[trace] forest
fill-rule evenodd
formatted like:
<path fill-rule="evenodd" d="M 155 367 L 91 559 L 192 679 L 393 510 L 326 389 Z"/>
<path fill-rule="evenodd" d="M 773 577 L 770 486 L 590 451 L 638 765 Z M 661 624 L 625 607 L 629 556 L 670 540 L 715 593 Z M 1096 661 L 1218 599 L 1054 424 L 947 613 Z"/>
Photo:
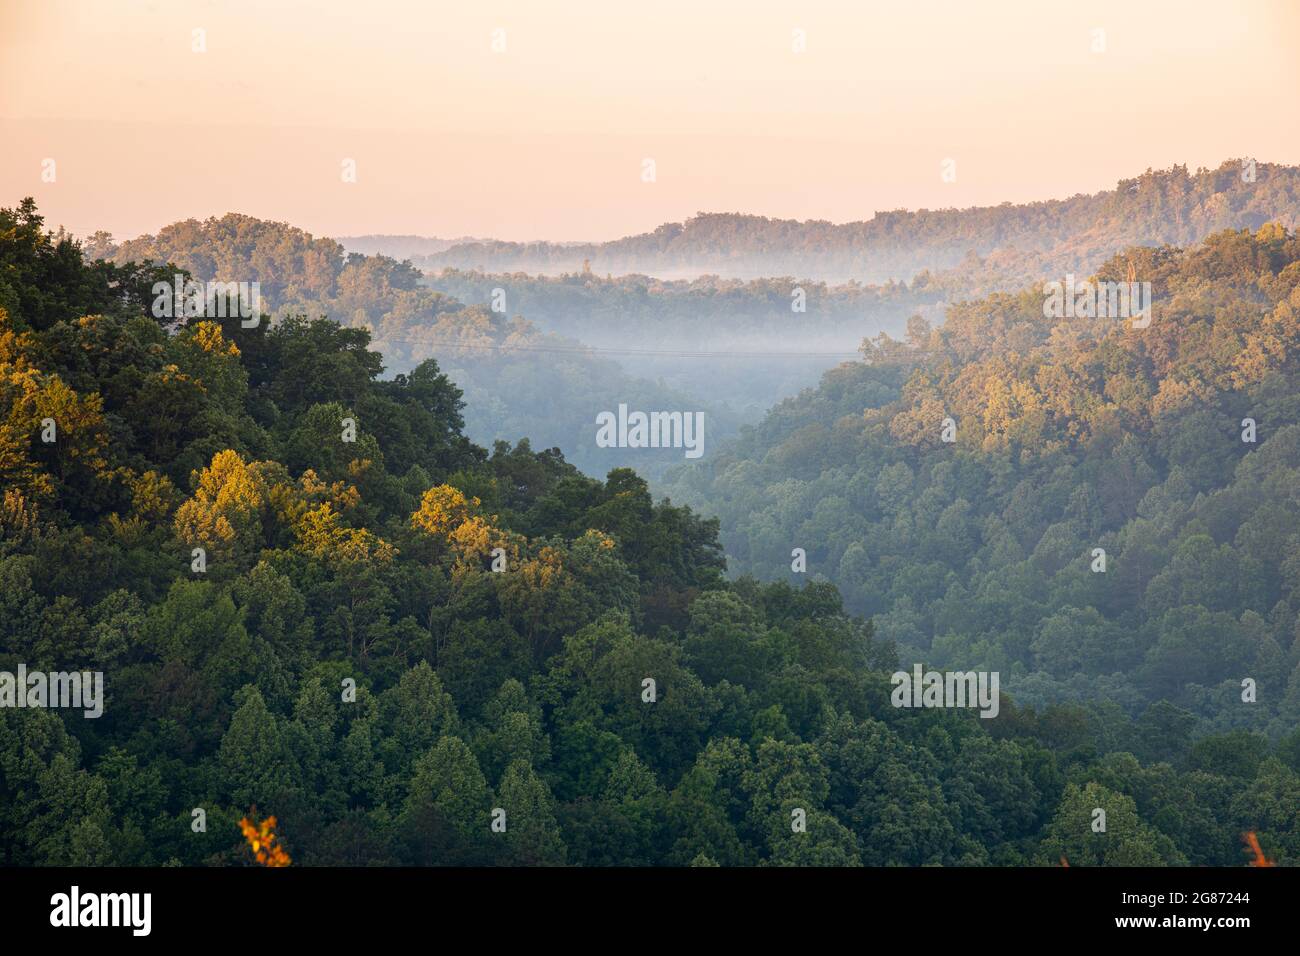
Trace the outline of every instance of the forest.
<path fill-rule="evenodd" d="M 1140 332 L 1110 320 L 1063 327 L 1046 319 L 1034 288 L 955 303 L 938 328 L 916 315 L 899 334 L 868 337 L 860 360 L 840 366 L 702 461 L 669 475 L 662 498 L 630 467 L 585 475 L 558 449 L 523 439 L 480 446 L 466 435 L 475 397 L 437 356 L 401 351 L 397 331 L 442 325 L 493 342 L 528 330 L 421 285 L 413 268 L 380 257 L 342 258 L 335 246 L 238 218 L 177 225 L 177 246 L 75 240 L 49 230 L 30 199 L 0 214 L 0 670 L 76 667 L 105 673 L 104 715 L 0 707 L 0 860 L 7 865 L 248 865 L 257 819 L 275 817 L 274 861 L 295 865 L 870 866 L 1245 865 L 1249 833 L 1276 864 L 1300 864 L 1299 428 L 1296 365 L 1300 239 L 1277 223 L 1216 233 L 1191 245 L 1133 248 L 1099 267 L 1119 279 L 1134 262 L 1156 289 L 1156 321 Z M 176 322 L 153 317 L 149 289 L 179 266 L 205 278 L 225 273 L 204 228 L 248 229 L 300 267 L 262 289 L 277 318 L 246 329 L 237 319 Z M 891 706 L 890 673 L 917 663 L 1002 670 L 998 714 Z M 789 572 L 792 548 L 807 549 L 807 574 Z M 942 418 L 956 422 L 956 442 L 941 441 Z M 1258 682 L 1258 701 L 1245 702 L 1242 678 Z"/>
<path fill-rule="evenodd" d="M 881 214 L 868 223 L 846 224 L 782 224 L 779 238 L 768 237 L 757 217 L 738 218 L 704 244 L 731 254 L 770 241 L 761 278 L 728 278 L 724 263 L 711 274 L 676 280 L 645 274 L 611 274 L 609 260 L 591 249 L 565 260 L 572 268 L 558 275 L 436 267 L 420 251 L 447 241 L 372 236 L 340 241 L 310 235 L 297 227 L 236 214 L 173 223 L 154 234 L 118 242 L 99 232 L 85 242 L 86 257 L 118 264 L 173 263 L 200 280 L 232 276 L 259 281 L 269 314 L 332 318 L 343 325 L 368 330 L 391 376 L 432 357 L 465 394 L 465 434 L 483 446 L 526 438 L 538 449 L 557 447 L 586 474 L 601 478 L 613 467 L 631 467 L 655 483 L 678 459 L 655 450 L 601 449 L 594 444 L 591 426 L 596 414 L 628 401 L 632 406 L 705 412 L 712 449 L 747 425 L 758 424 L 773 405 L 816 385 L 826 370 L 856 356 L 861 341 L 883 333 L 902 338 L 913 315 L 938 326 L 953 303 L 1021 289 L 1073 270 L 1086 277 L 1131 244 L 1194 243 L 1217 229 L 1259 228 L 1267 219 L 1294 228 L 1300 223 L 1300 188 L 1295 167 L 1259 163 L 1244 183 L 1242 161 L 1232 160 L 1211 171 L 1175 167 L 1120 181 L 1112 191 L 1054 202 L 959 211 Z M 961 252 L 936 258 L 927 252 L 895 271 L 906 278 L 863 282 L 859 276 L 880 274 L 876 264 L 919 244 Z M 827 281 L 821 264 L 847 255 L 849 279 Z M 636 247 L 637 236 L 614 245 Z"/>
<path fill-rule="evenodd" d="M 620 401 L 646 407 L 705 411 L 712 440 L 730 437 L 742 421 L 752 421 L 773 402 L 801 386 L 814 384 L 825 362 L 809 364 L 787 392 L 762 389 L 743 416 L 723 388 L 709 387 L 704 397 L 690 386 L 709 384 L 695 377 L 668 383 L 652 369 L 630 368 L 574 339 L 563 327 L 543 326 L 524 318 L 515 286 L 505 286 L 504 308 L 493 310 L 492 286 L 464 300 L 431 288 L 410 264 L 384 256 L 347 253 L 336 240 L 314 237 L 290 225 L 230 213 L 218 219 L 180 221 L 157 233 L 117 243 L 101 232 L 86 241 L 85 256 L 129 268 L 134 262 L 171 263 L 200 281 L 238 274 L 260 282 L 261 298 L 271 316 L 331 317 L 342 325 L 366 331 L 390 374 L 408 373 L 433 355 L 465 395 L 465 434 L 489 448 L 497 439 L 514 443 L 526 437 L 537 448 L 563 447 L 568 459 L 588 474 L 603 477 L 611 468 L 634 466 L 646 476 L 657 476 L 681 457 L 656 451 L 598 448 L 591 427 L 597 411 L 616 408 Z"/>
<path fill-rule="evenodd" d="M 790 581 L 790 549 L 806 548 L 809 574 L 837 584 L 850 611 L 868 617 L 901 654 L 948 667 L 998 669 L 1013 697 L 1026 703 L 1067 700 L 1139 715 L 1161 702 L 1182 708 L 1189 729 L 1259 731 L 1276 738 L 1300 725 L 1300 240 L 1277 223 L 1257 230 L 1224 230 L 1189 248 L 1135 248 L 1113 258 L 1098 274 L 1122 279 L 1131 265 L 1153 281 L 1155 319 L 1143 330 L 1117 319 L 1046 319 L 1042 287 L 955 304 L 937 329 L 917 316 L 902 341 L 882 335 L 863 343 L 863 360 L 828 371 L 821 385 L 775 407 L 763 422 L 699 467 L 670 474 L 664 490 L 721 518 L 722 538 L 733 572 Z M 1241 706 L 1241 681 L 1249 676 L 1262 690 L 1256 704 Z M 942 442 L 943 420 L 953 421 L 955 442 Z"/>
<path fill-rule="evenodd" d="M 1214 169 L 1174 167 L 1120 180 L 1114 189 L 1060 200 L 959 209 L 879 211 L 871 220 L 846 223 L 785 220 L 735 213 L 701 213 L 683 222 L 664 223 L 652 232 L 601 243 L 525 243 L 484 240 L 457 242 L 442 250 L 411 256 L 414 265 L 432 274 L 447 268 L 493 272 L 573 273 L 587 263 L 596 273 L 647 273 L 662 276 L 710 274 L 743 279 L 794 274 L 835 283 L 856 280 L 879 284 L 959 267 L 971 257 L 996 259 L 1000 279 L 1026 280 L 1032 272 L 1091 272 L 1120 245 L 1190 244 L 1221 228 L 1257 227 L 1268 221 L 1280 221 L 1292 228 L 1300 224 L 1300 167 L 1231 159 Z M 410 244 L 396 248 L 409 255 Z M 387 249 L 371 240 L 369 248 Z"/>

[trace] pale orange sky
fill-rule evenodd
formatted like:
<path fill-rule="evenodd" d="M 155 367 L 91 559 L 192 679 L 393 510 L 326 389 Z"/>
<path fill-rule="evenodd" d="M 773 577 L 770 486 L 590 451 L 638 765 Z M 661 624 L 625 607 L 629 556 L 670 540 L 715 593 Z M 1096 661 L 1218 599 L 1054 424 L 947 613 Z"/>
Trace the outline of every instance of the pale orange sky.
<path fill-rule="evenodd" d="M 711 210 L 849 222 L 885 209 L 982 205 L 1061 197 L 1102 189 L 1150 167 L 1215 165 L 1229 157 L 1300 163 L 1300 3 L 1295 0 L 1089 0 L 1085 2 L 727 2 L 330 0 L 0 0 L 0 206 L 34 195 L 48 222 L 84 234 L 101 227 L 124 239 L 183 218 L 238 212 L 291 222 L 321 236 L 377 232 L 518 239 L 610 239 Z M 940 163 L 955 159 L 957 182 L 941 182 Z M 342 160 L 356 160 L 357 182 L 342 182 Z M 657 182 L 642 182 L 644 158 L 655 159 Z M 1093 29 L 1105 30 L 1105 52 L 1092 52 Z M 791 50 L 795 29 L 806 31 L 806 52 Z M 205 30 L 206 53 L 192 50 L 195 29 Z M 41 181 L 45 159 L 55 160 L 55 182 Z M 505 51 L 492 50 L 496 28 L 505 30 Z"/>

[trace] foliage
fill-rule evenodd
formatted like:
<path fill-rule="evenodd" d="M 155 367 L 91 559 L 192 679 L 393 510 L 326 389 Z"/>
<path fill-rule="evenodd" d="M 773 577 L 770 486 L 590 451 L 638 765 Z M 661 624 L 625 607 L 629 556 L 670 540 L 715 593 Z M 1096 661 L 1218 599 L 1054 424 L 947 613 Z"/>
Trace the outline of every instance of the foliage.
<path fill-rule="evenodd" d="M 1230 303 L 1176 343 L 1127 350 L 1103 337 L 1092 360 L 1202 368 L 1203 387 L 1252 396 L 1267 438 L 1237 462 L 1171 425 L 1206 408 L 1149 413 L 1121 435 L 1092 407 L 1060 418 L 1060 450 L 1007 458 L 1012 439 L 973 442 L 947 458 L 894 437 L 875 408 L 911 409 L 905 365 L 839 371 L 803 406 L 780 407 L 748 446 L 777 434 L 795 445 L 738 466 L 728 479 L 738 497 L 770 467 L 784 477 L 728 527 L 788 552 L 780 522 L 799 520 L 843 552 L 838 563 L 862 576 L 844 589 L 852 606 L 896 588 L 880 629 L 846 611 L 832 584 L 726 580 L 717 521 L 652 496 L 643 477 L 620 467 L 599 481 L 524 441 L 480 449 L 462 435 L 461 394 L 432 359 L 388 382 L 365 329 L 303 318 L 246 330 L 236 320 L 167 329 L 119 301 L 106 272 L 64 246 L 65 292 L 44 272 L 48 244 L 20 231 L 0 239 L 0 257 L 21 279 L 0 328 L 3 495 L 0 520 L 0 670 L 77 667 L 105 672 L 105 713 L 0 707 L 0 862 L 9 865 L 234 865 L 249 859 L 236 820 L 297 865 L 876 865 L 1182 862 L 1239 866 L 1244 831 L 1278 864 L 1299 863 L 1300 742 L 1231 728 L 1208 735 L 1187 708 L 1155 703 L 1134 722 L 1115 710 L 1002 703 L 1000 716 L 890 707 L 890 674 L 939 620 L 944 635 L 978 627 L 975 651 L 955 643 L 948 657 L 1040 654 L 1055 669 L 1075 666 L 1069 637 L 1077 634 L 1098 682 L 1127 667 L 1143 685 L 1179 692 L 1175 658 L 1211 682 L 1240 661 L 1260 669 L 1262 689 L 1295 664 L 1276 635 L 1293 624 L 1293 568 L 1258 561 L 1292 549 L 1295 427 L 1275 424 L 1290 407 L 1288 324 L 1262 326 L 1283 345 L 1208 346 Z M 1076 536 L 1097 527 L 1110 532 L 1144 616 L 1063 577 Z M 1090 497 L 1066 466 L 1089 476 L 1088 451 L 1122 470 Z M 1101 847 L 1081 828 L 1096 801 L 1109 808 L 1118 840 Z M 910 549 L 883 556 L 855 520 L 860 511 Z M 74 425 L 48 448 L 32 422 L 45 409 Z M 1293 272 L 1270 268 L 1256 283 L 1292 305 Z M 964 593 L 956 572 L 1004 561 Z M 1206 553 L 1239 563 L 1211 577 L 1196 571 Z M 989 488 L 985 498 L 957 502 L 956 488 Z M 209 830 L 191 829 L 193 809 L 206 808 Z M 1191 708 L 1217 684 L 1184 690 Z M 1216 483 L 1231 473 L 1242 486 L 1224 496 Z M 814 499 L 798 489 L 833 474 Z M 1043 579 L 1069 598 L 1048 605 Z M 504 550 L 505 570 L 492 570 L 491 546 Z M 243 815 L 254 804 L 269 813 L 263 825 Z"/>

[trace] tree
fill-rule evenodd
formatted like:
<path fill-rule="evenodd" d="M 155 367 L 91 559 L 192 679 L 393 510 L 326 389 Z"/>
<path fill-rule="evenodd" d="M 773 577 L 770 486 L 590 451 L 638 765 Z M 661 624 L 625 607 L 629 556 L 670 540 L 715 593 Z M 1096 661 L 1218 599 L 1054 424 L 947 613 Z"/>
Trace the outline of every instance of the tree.
<path fill-rule="evenodd" d="M 277 720 L 269 711 L 260 691 L 249 684 L 236 696 L 238 706 L 222 739 L 218 753 L 222 795 L 238 807 L 258 806 L 262 812 L 271 812 L 277 800 L 286 796 L 296 783 L 297 773 Z"/>
<path fill-rule="evenodd" d="M 1042 862 L 1055 865 L 1063 856 L 1073 866 L 1145 866 L 1184 865 L 1185 861 L 1168 838 L 1139 818 L 1132 799 L 1095 783 L 1083 785 L 1067 785 L 1057 810 L 1047 829 L 1041 852 Z M 1101 822 L 1096 810 L 1105 811 L 1105 831 L 1099 832 L 1093 828 Z"/>
<path fill-rule="evenodd" d="M 408 816 L 428 805 L 434 807 L 443 820 L 453 827 L 467 844 L 483 843 L 487 828 L 485 823 L 491 807 L 489 788 L 472 750 L 457 736 L 444 736 L 425 754 L 415 761 L 405 806 Z"/>
<path fill-rule="evenodd" d="M 559 831 L 549 790 L 525 760 L 517 760 L 507 768 L 500 784 L 497 798 L 501 808 L 506 811 L 506 832 L 502 835 L 507 861 L 516 865 L 561 865 L 565 862 L 566 850 Z"/>

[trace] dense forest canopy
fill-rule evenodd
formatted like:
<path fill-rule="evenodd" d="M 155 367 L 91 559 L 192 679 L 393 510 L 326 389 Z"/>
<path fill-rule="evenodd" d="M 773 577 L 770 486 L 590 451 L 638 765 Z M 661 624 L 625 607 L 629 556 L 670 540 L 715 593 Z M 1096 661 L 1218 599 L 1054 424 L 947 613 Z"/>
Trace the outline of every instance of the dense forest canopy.
<path fill-rule="evenodd" d="M 0 668 L 88 668 L 106 673 L 106 707 L 98 720 L 46 708 L 0 708 L 0 860 L 7 864 L 222 864 L 245 860 L 238 820 L 271 812 L 294 865 L 416 863 L 776 865 L 1242 864 L 1242 832 L 1255 831 L 1270 858 L 1300 863 L 1300 735 L 1277 680 L 1294 666 L 1295 570 L 1276 556 L 1295 553 L 1297 239 L 1279 227 L 1218 237 L 1186 252 L 1151 250 L 1162 316 L 1139 336 L 1112 327 L 1056 335 L 1034 316 L 1032 296 L 974 303 L 938 332 L 913 322 L 909 344 L 877 339 L 866 362 L 830 373 L 822 387 L 778 408 L 727 457 L 681 479 L 683 489 L 716 485 L 726 540 L 751 567 L 802 543 L 816 569 L 859 574 L 840 592 L 832 583 L 727 579 L 717 521 L 653 496 L 631 469 L 587 478 L 556 452 L 500 442 L 489 452 L 464 437 L 464 396 L 432 358 L 389 380 L 367 327 L 293 315 L 247 329 L 238 320 L 158 321 L 148 307 L 153 267 L 87 260 L 77 243 L 47 234 L 32 202 L 0 215 Z M 1050 676 L 1081 648 L 1101 667 L 1132 667 L 1148 707 L 1024 706 L 1011 691 L 992 720 L 957 710 L 892 707 L 892 670 L 979 654 L 1009 669 L 1039 653 Z M 430 317 L 460 311 L 395 263 L 349 263 L 303 239 L 283 250 L 303 266 L 270 292 L 275 303 L 349 303 L 346 270 L 357 269 Z M 1212 721 L 1172 660 L 1210 695 L 1226 670 L 1260 674 L 1259 718 L 1225 701 Z M 927 409 L 937 400 L 962 422 L 957 448 L 932 448 Z M 917 597 L 906 616 L 895 598 L 877 631 L 853 611 L 898 587 Z M 1089 576 L 1074 551 L 1097 540 L 1115 551 L 1115 573 Z M 1239 449 L 1219 417 L 1258 418 L 1260 443 Z M 1030 626 L 1048 600 L 1062 606 L 1048 631 Z M 939 612 L 956 640 L 924 640 Z M 949 356 L 935 365 L 905 351 L 913 346 Z M 1095 807 L 1107 809 L 1108 833 L 1092 831 Z"/>
<path fill-rule="evenodd" d="M 1257 230 L 1222 231 L 1189 248 L 1134 248 L 1104 264 L 1097 278 L 1121 280 L 1133 269 L 1153 284 L 1153 321 L 1141 330 L 1124 319 L 1045 318 L 1043 287 L 956 304 L 938 329 L 916 319 L 902 342 L 884 335 L 864 343 L 864 360 L 828 372 L 820 386 L 774 408 L 762 424 L 700 466 L 675 473 L 666 490 L 719 516 L 732 570 L 774 580 L 790 580 L 790 548 L 806 548 L 809 575 L 835 582 L 852 612 L 871 616 L 878 632 L 902 653 L 948 667 L 1001 670 L 1005 687 L 1018 702 L 1107 702 L 1137 716 L 1158 701 L 1170 701 L 1207 729 L 1249 728 L 1279 738 L 1300 721 L 1300 239 L 1272 223 Z M 1241 707 L 1242 679 L 1258 683 L 1259 703 Z M 955 442 L 943 442 L 944 419 L 953 422 Z M 1105 572 L 1097 572 L 1095 549 L 1105 551 Z"/>

